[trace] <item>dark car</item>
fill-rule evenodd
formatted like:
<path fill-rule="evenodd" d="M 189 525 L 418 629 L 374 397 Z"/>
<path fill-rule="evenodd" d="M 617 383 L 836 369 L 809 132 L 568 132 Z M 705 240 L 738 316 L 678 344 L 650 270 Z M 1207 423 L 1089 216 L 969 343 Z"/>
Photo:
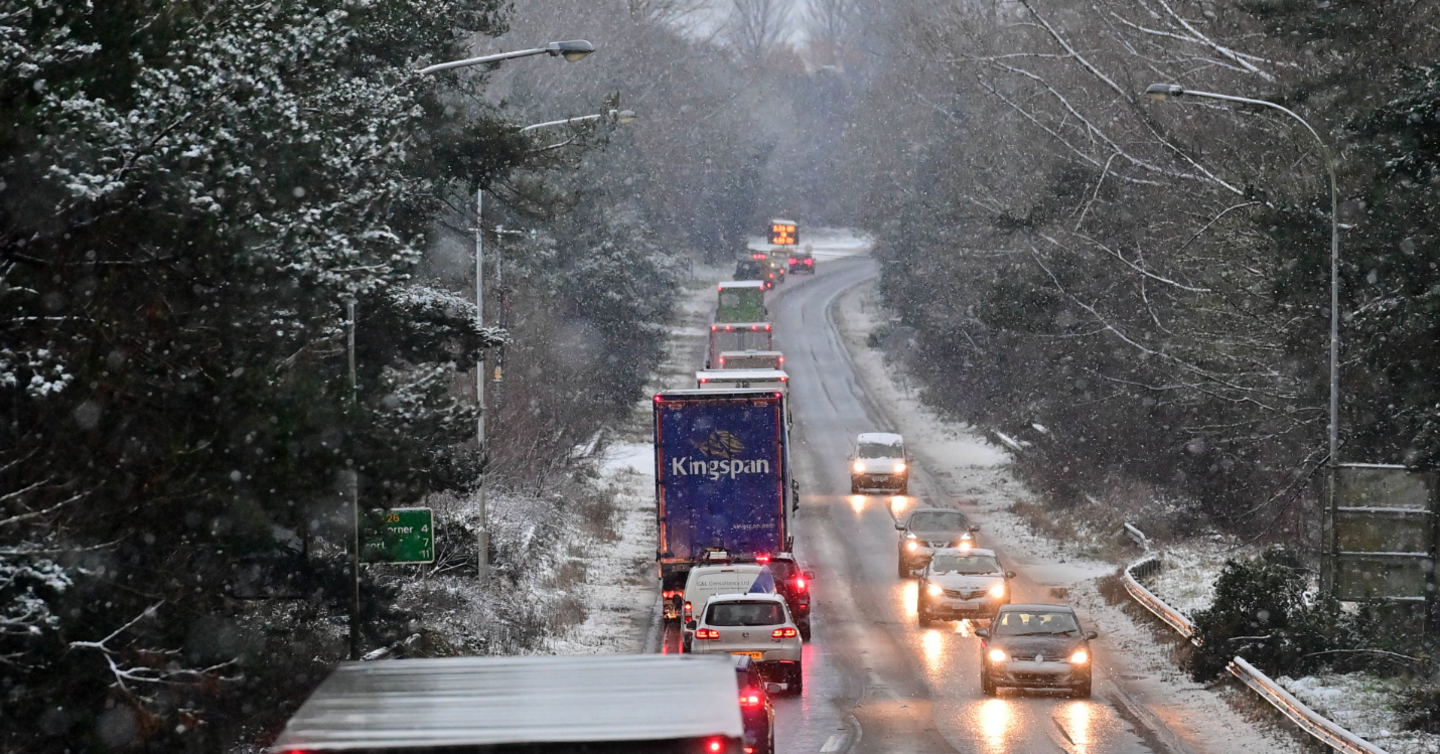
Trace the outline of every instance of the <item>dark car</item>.
<path fill-rule="evenodd" d="M 975 632 L 981 639 L 982 664 L 981 683 L 983 692 L 992 697 L 1001 686 L 1025 688 L 1067 689 L 1075 696 L 1085 698 L 1092 694 L 1092 661 L 1088 642 L 1098 637 L 1095 632 L 1084 632 L 1073 609 L 1064 605 L 1022 604 L 1002 606 L 988 629 L 980 629 Z"/>
<path fill-rule="evenodd" d="M 897 569 L 899 577 L 908 578 L 916 571 L 925 568 L 936 549 L 952 547 L 971 546 L 975 544 L 974 534 L 980 528 L 971 524 L 963 513 L 954 508 L 916 508 L 904 521 L 896 523 L 896 529 L 901 532 L 897 548 Z"/>
<path fill-rule="evenodd" d="M 737 280 L 756 280 L 763 281 L 767 289 L 775 287 L 775 275 L 765 260 L 757 259 L 742 259 L 737 262 L 733 278 Z"/>
<path fill-rule="evenodd" d="M 811 636 L 810 605 L 810 596 L 809 583 L 816 577 L 812 571 L 804 571 L 791 553 L 780 553 L 769 560 L 768 566 L 775 581 L 776 591 L 784 597 L 803 640 L 809 641 Z"/>
<path fill-rule="evenodd" d="M 792 251 L 788 260 L 789 272 L 792 274 L 815 274 L 815 261 L 813 255 L 809 250 L 803 251 Z"/>
<path fill-rule="evenodd" d="M 733 655 L 744 731 L 744 754 L 774 754 L 774 713 L 769 690 L 777 685 L 764 681 L 754 660 L 746 655 Z"/>

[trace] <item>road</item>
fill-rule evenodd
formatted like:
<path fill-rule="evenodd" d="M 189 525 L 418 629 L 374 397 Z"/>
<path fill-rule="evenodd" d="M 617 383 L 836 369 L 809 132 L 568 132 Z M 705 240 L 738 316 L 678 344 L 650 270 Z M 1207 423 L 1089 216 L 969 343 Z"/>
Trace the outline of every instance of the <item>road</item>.
<path fill-rule="evenodd" d="M 792 452 L 803 494 L 797 529 L 797 554 L 818 575 L 813 587 L 815 634 L 805 651 L 806 681 L 803 697 L 776 699 L 778 752 L 903 754 L 909 752 L 1069 752 L 1073 754 L 1186 751 L 1151 719 L 1145 724 L 1124 690 L 1103 672 L 1104 648 L 1098 648 L 1094 699 L 1077 701 L 1058 694 L 1002 692 L 1000 698 L 983 697 L 979 683 L 980 649 L 968 623 L 939 623 L 921 630 L 914 619 L 916 581 L 897 579 L 895 513 L 916 505 L 954 505 L 919 462 L 912 473 L 911 498 L 848 495 L 847 455 L 857 432 L 890 430 L 895 426 L 863 392 L 829 311 L 843 292 L 877 275 L 877 264 L 868 257 L 830 262 L 814 280 L 792 280 L 771 303 L 771 314 L 791 378 L 795 422 Z M 1049 587 L 1038 585 L 1020 561 L 1001 550 L 1002 561 L 1020 574 L 1013 585 L 1016 601 L 1054 602 Z"/>

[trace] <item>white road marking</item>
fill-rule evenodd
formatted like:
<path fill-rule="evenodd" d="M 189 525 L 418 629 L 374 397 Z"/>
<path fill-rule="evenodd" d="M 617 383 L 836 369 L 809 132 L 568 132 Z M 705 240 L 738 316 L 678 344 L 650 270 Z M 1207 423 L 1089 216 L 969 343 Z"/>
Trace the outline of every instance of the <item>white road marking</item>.
<path fill-rule="evenodd" d="M 821 754 L 831 754 L 840 749 L 844 738 L 843 734 L 836 733 L 832 735 L 823 746 L 821 750 Z"/>

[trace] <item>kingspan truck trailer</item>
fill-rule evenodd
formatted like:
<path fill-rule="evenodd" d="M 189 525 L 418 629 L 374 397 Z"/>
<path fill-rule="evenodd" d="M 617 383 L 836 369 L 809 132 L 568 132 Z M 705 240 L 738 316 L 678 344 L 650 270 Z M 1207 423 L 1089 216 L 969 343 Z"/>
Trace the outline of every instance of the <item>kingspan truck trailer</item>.
<path fill-rule="evenodd" d="M 780 391 L 756 389 L 704 390 L 674 390 L 654 396 L 654 417 L 658 543 L 657 557 L 668 618 L 678 617 L 686 575 L 693 566 L 719 555 L 729 560 L 761 560 L 792 549 L 791 515 L 795 507 L 797 492 L 791 478 L 786 398 Z"/>

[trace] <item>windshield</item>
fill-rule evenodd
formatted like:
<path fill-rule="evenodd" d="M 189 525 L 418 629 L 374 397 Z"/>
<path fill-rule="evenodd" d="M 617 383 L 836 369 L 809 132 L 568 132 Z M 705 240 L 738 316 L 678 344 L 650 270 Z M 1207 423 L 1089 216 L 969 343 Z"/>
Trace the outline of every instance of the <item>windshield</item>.
<path fill-rule="evenodd" d="M 965 527 L 967 522 L 963 514 L 957 511 L 927 511 L 914 513 L 909 520 L 909 528 L 913 530 L 933 531 L 944 530 L 957 530 Z"/>
<path fill-rule="evenodd" d="M 931 562 L 931 573 L 987 574 L 1000 573 L 1002 569 L 993 557 L 985 556 L 963 556 L 943 553 L 935 556 Z"/>
<path fill-rule="evenodd" d="M 1057 635 L 1075 635 L 1079 633 L 1079 626 L 1073 613 L 1067 612 L 1034 611 L 1003 611 L 993 622 L 991 633 L 996 636 Z"/>
<path fill-rule="evenodd" d="M 871 458 L 875 459 L 890 458 L 903 458 L 903 446 L 899 444 L 861 443 L 859 446 L 858 454 L 860 458 Z"/>
<path fill-rule="evenodd" d="M 799 574 L 799 568 L 794 562 L 777 560 L 773 560 L 767 565 L 776 579 L 787 580 Z"/>
<path fill-rule="evenodd" d="M 786 621 L 781 604 L 765 601 L 767 602 L 727 602 L 710 605 L 705 621 L 709 626 L 763 626 L 781 624 Z"/>

